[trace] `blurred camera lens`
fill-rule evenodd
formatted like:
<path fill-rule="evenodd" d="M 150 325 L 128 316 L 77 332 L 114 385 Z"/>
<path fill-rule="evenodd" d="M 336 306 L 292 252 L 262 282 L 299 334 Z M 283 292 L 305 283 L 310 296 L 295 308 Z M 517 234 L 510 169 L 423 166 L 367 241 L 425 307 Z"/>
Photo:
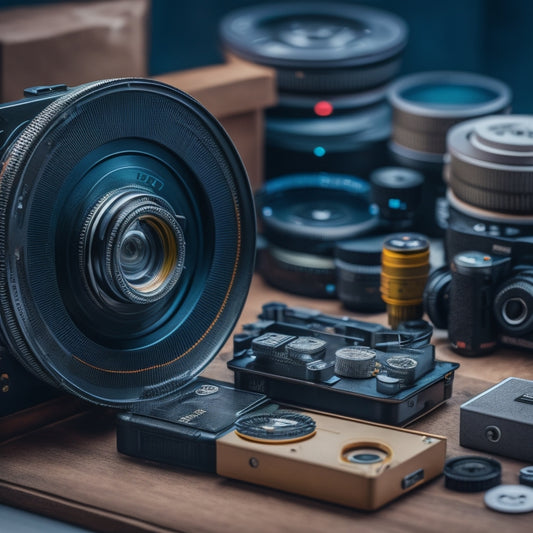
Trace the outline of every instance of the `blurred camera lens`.
<path fill-rule="evenodd" d="M 399 233 L 387 237 L 384 243 L 382 252 L 381 293 L 383 299 L 387 305 L 388 322 L 394 330 L 402 322 L 421 318 L 423 313 L 422 303 L 423 299 L 423 292 L 429 275 L 429 242 L 425 236 L 413 233 Z"/>
<path fill-rule="evenodd" d="M 351 175 L 328 173 L 301 173 L 283 176 L 267 181 L 263 187 L 256 195 L 256 202 L 264 236 L 273 244 L 283 248 L 308 254 L 332 255 L 336 242 L 363 235 L 378 227 L 379 223 L 377 215 L 372 212 L 369 196 L 370 188 L 368 182 Z"/>
<path fill-rule="evenodd" d="M 385 236 L 372 236 L 337 243 L 335 250 L 335 259 L 337 295 L 345 307 L 352 310 L 367 312 L 381 312 L 386 309 L 380 293 L 381 257 Z"/>
<path fill-rule="evenodd" d="M 392 223 L 398 224 L 402 222 L 407 225 L 412 224 L 415 214 L 420 207 L 424 180 L 423 174 L 410 169 L 399 167 L 382 167 L 373 171 L 370 176 L 372 202 L 378 206 L 381 216 Z"/>
<path fill-rule="evenodd" d="M 519 261 L 531 262 L 529 248 L 527 243 L 533 234 L 533 218 L 530 213 L 514 214 L 504 213 L 476 207 L 461 200 L 448 188 L 447 197 L 449 204 L 449 222 L 446 233 L 446 255 L 451 258 L 461 252 L 469 250 L 476 250 L 491 254 L 495 248 L 510 251 L 511 255 L 515 255 Z"/>
<path fill-rule="evenodd" d="M 278 105 L 266 112 L 266 141 L 265 174 L 268 179 L 289 173 L 322 171 L 352 174 L 367 178 L 372 169 L 387 163 L 387 141 L 390 136 L 390 108 L 385 99 L 386 85 L 398 72 L 402 53 L 407 41 L 407 29 L 403 20 L 393 14 L 378 9 L 350 4 L 324 2 L 300 3 L 291 2 L 250 6 L 228 14 L 221 22 L 220 35 L 226 55 L 275 68 L 279 98 Z"/>
<path fill-rule="evenodd" d="M 320 116 L 294 117 L 291 109 L 277 107 L 275 113 L 267 110 L 266 125 L 266 139 L 265 171 L 267 179 L 290 173 L 323 171 L 329 172 L 355 174 L 366 178 L 373 169 L 387 161 L 386 143 L 390 135 L 390 110 L 386 102 L 382 101 L 372 105 Z"/>
<path fill-rule="evenodd" d="M 497 290 L 494 299 L 494 311 L 499 327 L 504 334 L 516 337 L 524 336 L 533 331 L 533 271 L 526 271 L 513 276 L 504 282 Z"/>
<path fill-rule="evenodd" d="M 391 84 L 388 95 L 389 101 L 393 109 L 392 134 L 389 150 L 396 164 L 420 171 L 425 177 L 423 204 L 430 207 L 422 217 L 420 223 L 430 235 L 441 235 L 446 226 L 447 213 L 443 175 L 443 167 L 446 150 L 446 136 L 449 128 L 461 121 L 480 116 L 509 112 L 512 95 L 508 86 L 498 80 L 484 76 L 469 73 L 452 71 L 430 71 L 405 76 L 398 79 Z"/>
<path fill-rule="evenodd" d="M 228 14 L 221 22 L 220 33 L 223 46 L 226 52 L 247 60 L 275 68 L 279 90 L 288 92 L 335 93 L 355 91 L 385 83 L 398 71 L 400 56 L 407 42 L 407 29 L 403 20 L 393 14 L 378 9 L 350 4 L 323 2 L 299 3 L 290 2 L 265 4 L 246 7 Z"/>

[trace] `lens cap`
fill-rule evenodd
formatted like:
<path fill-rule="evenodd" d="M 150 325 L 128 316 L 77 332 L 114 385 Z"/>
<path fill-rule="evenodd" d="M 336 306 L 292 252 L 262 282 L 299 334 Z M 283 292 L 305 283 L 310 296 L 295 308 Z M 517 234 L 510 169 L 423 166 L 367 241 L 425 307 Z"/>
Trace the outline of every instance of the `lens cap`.
<path fill-rule="evenodd" d="M 377 9 L 355 5 L 331 3 L 288 3 L 258 4 L 235 11 L 223 18 L 220 27 L 220 36 L 225 50 L 244 59 L 278 69 L 278 84 L 281 89 L 323 92 L 340 92 L 380 85 L 392 77 L 399 69 L 399 56 L 407 42 L 407 27 L 403 20 L 391 13 Z"/>
<path fill-rule="evenodd" d="M 533 510 L 533 488 L 522 485 L 499 485 L 486 492 L 484 500 L 487 507 L 498 512 L 514 514 L 532 512 Z"/>
<path fill-rule="evenodd" d="M 462 492 L 477 492 L 486 490 L 499 484 L 501 480 L 501 466 L 499 462 L 493 459 L 481 456 L 461 456 L 449 459 L 446 463 L 444 468 L 445 482 L 445 487 L 451 490 Z"/>

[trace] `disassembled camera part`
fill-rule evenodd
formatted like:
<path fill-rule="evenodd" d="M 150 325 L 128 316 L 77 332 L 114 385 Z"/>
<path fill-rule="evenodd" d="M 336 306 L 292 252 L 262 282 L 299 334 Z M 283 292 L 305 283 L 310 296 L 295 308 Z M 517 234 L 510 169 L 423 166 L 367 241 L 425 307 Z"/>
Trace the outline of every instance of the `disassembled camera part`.
<path fill-rule="evenodd" d="M 448 211 L 446 196 L 446 184 L 442 178 L 446 151 L 446 134 L 452 125 L 470 118 L 509 112 L 512 96 L 510 88 L 499 80 L 467 72 L 451 71 L 430 71 L 405 75 L 391 82 L 388 92 L 389 102 L 393 110 L 392 131 L 389 147 L 390 155 L 396 164 L 421 172 L 425 178 L 422 203 L 426 208 L 417 221 L 417 227 L 424 228 L 424 232 L 431 236 L 442 236 L 447 225 Z"/>
<path fill-rule="evenodd" d="M 445 487 L 451 490 L 462 492 L 477 492 L 484 491 L 501 483 L 501 466 L 499 462 L 490 458 L 478 456 L 461 456 L 453 458 L 447 460 L 444 468 L 445 482 Z"/>
<path fill-rule="evenodd" d="M 454 373 L 459 364 L 435 360 L 434 346 L 429 343 L 432 329 L 425 321 L 412 321 L 400 324 L 397 330 L 391 330 L 381 325 L 322 314 L 315 310 L 289 307 L 276 302 L 264 305 L 258 322 L 245 325 L 242 332 L 234 335 L 234 358 L 228 362 L 228 367 L 235 372 L 235 383 L 238 388 L 264 393 L 276 401 L 392 425 L 405 425 L 442 403 L 451 395 Z"/>
<path fill-rule="evenodd" d="M 230 384 L 199 378 L 168 399 L 136 404 L 132 410 L 118 414 L 117 429 L 117 447 L 119 452 L 133 456 L 196 469 L 359 509 L 374 510 L 442 473 L 446 451 L 446 439 L 440 437 L 312 412 L 284 408 L 272 403 L 262 394 L 235 389 Z M 318 484 L 312 480 L 321 479 Z"/>
<path fill-rule="evenodd" d="M 466 447 L 525 461 L 533 462 L 533 449 L 530 444 L 533 440 L 533 381 L 511 377 L 504 380 L 461 405 L 460 410 L 460 444 Z"/>
<path fill-rule="evenodd" d="M 533 487 L 533 466 L 529 466 L 522 468 L 519 473 L 519 483 Z"/>
<path fill-rule="evenodd" d="M 491 489 L 485 493 L 484 500 L 487 507 L 498 512 L 514 514 L 532 512 L 533 510 L 533 488 L 522 485 L 500 485 Z"/>
<path fill-rule="evenodd" d="M 381 295 L 387 306 L 388 321 L 392 328 L 396 328 L 400 322 L 422 318 L 423 312 L 422 306 L 424 289 L 428 278 L 430 265 L 429 260 L 429 242 L 425 236 L 413 233 L 399 233 L 387 237 L 382 250 Z"/>
<path fill-rule="evenodd" d="M 217 441 L 217 474 L 359 509 L 374 510 L 441 473 L 444 462 L 445 442 L 442 438 L 373 424 L 367 424 L 311 412 L 288 412 L 284 410 L 265 415 L 249 415 L 237 422 L 235 431 L 228 432 Z"/>

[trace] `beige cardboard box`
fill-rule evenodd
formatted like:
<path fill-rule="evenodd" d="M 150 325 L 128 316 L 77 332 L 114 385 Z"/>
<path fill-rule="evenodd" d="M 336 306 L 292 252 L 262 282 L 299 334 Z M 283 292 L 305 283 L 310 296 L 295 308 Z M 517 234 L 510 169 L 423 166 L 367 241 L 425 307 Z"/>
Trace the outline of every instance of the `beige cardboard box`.
<path fill-rule="evenodd" d="M 72 86 L 100 79 L 128 76 L 147 76 L 147 22 L 150 0 L 115 0 L 113 1 L 65 3 L 38 6 L 14 8 L 0 10 L 0 103 L 22 98 L 25 87 L 63 83 Z"/>

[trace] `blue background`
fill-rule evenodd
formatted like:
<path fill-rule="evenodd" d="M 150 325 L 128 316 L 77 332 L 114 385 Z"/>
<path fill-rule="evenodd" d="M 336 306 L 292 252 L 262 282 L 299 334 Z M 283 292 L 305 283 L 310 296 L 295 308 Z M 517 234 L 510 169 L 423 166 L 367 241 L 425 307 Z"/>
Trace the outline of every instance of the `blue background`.
<path fill-rule="evenodd" d="M 355 2 L 343 0 L 347 3 L 358 3 L 379 7 L 400 15 L 407 23 L 410 33 L 401 73 L 445 69 L 478 72 L 498 78 L 510 84 L 514 94 L 513 112 L 518 113 L 533 113 L 533 3 L 528 0 L 448 0 L 444 1 L 426 0 L 371 0 Z M 220 18 L 226 13 L 239 7 L 265 2 L 245 0 L 152 0 L 150 35 L 149 70 L 152 75 L 199 66 L 222 62 L 217 35 Z M 50 0 L 0 0 L 0 7 L 51 3 Z"/>

